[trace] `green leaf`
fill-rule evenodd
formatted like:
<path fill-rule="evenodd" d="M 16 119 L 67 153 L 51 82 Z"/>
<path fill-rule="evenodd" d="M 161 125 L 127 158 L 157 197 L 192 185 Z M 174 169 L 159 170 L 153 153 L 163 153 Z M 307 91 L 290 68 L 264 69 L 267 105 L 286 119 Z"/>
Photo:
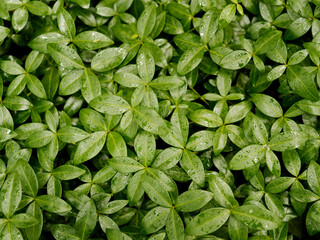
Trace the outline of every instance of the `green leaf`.
<path fill-rule="evenodd" d="M 191 48 L 195 47 L 199 47 L 202 45 L 199 36 L 193 33 L 181 33 L 183 34 L 176 35 L 174 38 L 174 42 L 181 50 L 186 51 Z"/>
<path fill-rule="evenodd" d="M 45 130 L 43 131 L 38 131 L 31 134 L 27 139 L 25 145 L 32 148 L 38 148 L 42 147 L 46 145 L 53 140 L 54 136 L 54 134 L 50 131 Z"/>
<path fill-rule="evenodd" d="M 296 150 L 290 150 L 282 152 L 282 159 L 286 169 L 293 175 L 296 176 L 298 176 L 301 168 L 301 163 L 299 155 Z"/>
<path fill-rule="evenodd" d="M 267 31 L 261 35 L 259 37 L 255 43 L 254 48 L 255 54 L 259 55 L 264 54 L 272 50 L 277 44 L 281 37 L 282 33 L 281 31 L 275 30 L 270 30 L 272 31 Z"/>
<path fill-rule="evenodd" d="M 238 206 L 239 205 L 237 201 L 234 197 L 232 190 L 228 184 L 222 179 L 216 175 L 212 175 L 209 179 L 209 187 L 210 191 L 214 193 L 213 198 L 219 205 L 223 207 L 230 208 L 230 209 Z"/>
<path fill-rule="evenodd" d="M 230 108 L 225 118 L 225 124 L 227 124 L 237 122 L 243 119 L 251 109 L 252 108 L 252 104 L 251 103 L 247 101 L 243 101 L 230 107 Z"/>
<path fill-rule="evenodd" d="M 219 229 L 228 219 L 230 215 L 230 210 L 222 208 L 213 208 L 203 211 L 191 220 L 186 226 L 185 232 L 190 235 L 197 235 L 199 236 L 209 234 Z"/>
<path fill-rule="evenodd" d="M 0 128 L 0 143 L 4 142 L 15 137 L 16 136 L 18 135 L 13 131 L 10 129 L 5 128 L 1 127 Z"/>
<path fill-rule="evenodd" d="M 307 178 L 308 184 L 312 191 L 318 195 L 320 196 L 320 174 L 320 166 L 315 161 L 311 161 L 308 167 L 307 172 Z"/>
<path fill-rule="evenodd" d="M 9 222 L 0 234 L 0 238 L 4 239 L 13 240 L 23 240 L 23 238 L 20 231 L 13 225 L 10 223 Z"/>
<path fill-rule="evenodd" d="M 113 47 L 115 48 L 108 48 L 99 52 L 99 53 L 94 56 L 91 62 L 91 68 L 96 71 L 99 72 L 105 72 L 113 69 L 120 65 L 127 55 L 127 51 L 125 49 L 121 48 L 117 48 Z"/>
<path fill-rule="evenodd" d="M 298 18 L 290 24 L 285 33 L 284 38 L 286 40 L 294 40 L 304 35 L 304 34 L 308 32 L 312 25 L 311 19 L 304 18 L 300 17 L 302 18 Z"/>
<path fill-rule="evenodd" d="M 83 70 L 72 70 L 62 78 L 62 79 L 59 86 L 59 94 L 62 95 L 70 95 L 75 93 L 79 90 L 81 89 L 82 84 L 81 80 L 84 72 Z"/>
<path fill-rule="evenodd" d="M 78 128 L 70 126 L 66 126 L 66 127 L 59 129 L 57 133 L 59 139 L 64 142 L 69 143 L 75 143 L 84 139 L 90 136 L 90 134 Z"/>
<path fill-rule="evenodd" d="M 312 236 L 319 232 L 320 230 L 319 218 L 318 214 L 320 207 L 320 201 L 317 201 L 310 207 L 306 217 L 306 224 L 307 232 Z"/>
<path fill-rule="evenodd" d="M 79 143 L 74 154 L 73 158 L 74 164 L 78 165 L 79 164 L 88 160 L 94 157 L 100 152 L 103 147 L 105 143 L 106 137 L 106 132 L 100 131 L 93 133 L 88 137 L 80 142 Z"/>
<path fill-rule="evenodd" d="M 95 31 L 86 31 L 79 33 L 75 38 L 74 36 L 73 42 L 76 46 L 82 49 L 87 50 L 94 50 L 106 47 L 113 44 L 114 43 L 110 38 L 103 34 Z"/>
<path fill-rule="evenodd" d="M 54 60 L 54 61 L 62 67 L 68 69 L 72 70 L 73 69 L 82 69 L 84 68 L 83 63 L 80 57 L 76 51 L 72 48 L 62 45 L 55 43 L 49 43 L 47 46 L 47 50 L 50 55 Z"/>
<path fill-rule="evenodd" d="M 319 200 L 319 196 L 311 191 L 306 189 L 302 189 L 304 188 L 300 189 L 291 189 L 289 193 L 290 195 L 293 199 L 302 203 L 306 203 L 313 202 Z"/>
<path fill-rule="evenodd" d="M 139 160 L 144 166 L 148 166 L 152 161 L 154 159 L 156 148 L 156 142 L 155 138 L 153 134 L 146 131 L 140 131 L 136 136 L 134 140 L 134 148 L 136 153 Z"/>
<path fill-rule="evenodd" d="M 205 50 L 204 46 L 198 46 L 189 49 L 183 53 L 179 60 L 177 68 L 177 70 L 180 75 L 184 75 L 196 68 L 200 63 L 201 62 L 205 52 Z"/>
<path fill-rule="evenodd" d="M 199 27 L 199 31 L 201 39 L 204 44 L 207 44 L 211 39 L 214 35 L 215 33 L 218 29 L 219 18 L 218 14 L 214 11 L 212 10 L 210 10 L 204 14 L 201 20 L 200 26 Z"/>
<path fill-rule="evenodd" d="M 262 159 L 265 155 L 265 150 L 263 146 L 259 145 L 250 145 L 239 151 L 232 159 L 229 164 L 229 168 L 232 170 L 240 170 L 248 168 L 252 166 L 262 160 Z"/>
<path fill-rule="evenodd" d="M 75 228 L 77 231 L 79 235 L 81 240 L 84 240 L 88 238 L 93 231 L 96 225 L 97 217 L 96 208 L 94 203 L 91 199 L 83 206 L 77 215 L 75 224 Z"/>
<path fill-rule="evenodd" d="M 127 194 L 130 206 L 134 206 L 141 198 L 143 196 L 144 190 L 142 186 L 142 175 L 145 174 L 141 171 L 140 171 L 135 174 L 134 175 L 130 180 L 127 187 Z"/>
<path fill-rule="evenodd" d="M 288 187 L 292 185 L 292 184 L 295 180 L 295 178 L 289 177 L 280 177 L 272 180 L 268 183 L 265 189 L 266 192 L 273 193 L 279 193 L 285 191 Z"/>
<path fill-rule="evenodd" d="M 85 170 L 82 169 L 74 166 L 72 165 L 61 165 L 53 170 L 52 173 L 53 176 L 60 180 L 69 180 L 74 179 L 80 176 L 85 173 Z"/>
<path fill-rule="evenodd" d="M 57 21 L 60 32 L 71 40 L 75 36 L 76 32 L 76 29 L 74 21 L 72 17 L 69 13 L 65 8 L 61 8 L 58 10 L 57 17 Z"/>
<path fill-rule="evenodd" d="M 222 58 L 219 65 L 224 68 L 232 70 L 237 70 L 242 68 L 246 66 L 250 60 L 251 58 L 251 54 L 248 52 L 244 50 L 235 50 L 237 51 L 233 51 L 226 55 Z"/>
<path fill-rule="evenodd" d="M 229 235 L 232 240 L 247 240 L 248 238 L 248 228 L 238 220 L 232 216 L 231 215 L 228 221 L 228 231 Z"/>
<path fill-rule="evenodd" d="M 16 173 L 12 173 L 7 176 L 7 177 L 6 181 L 4 183 L 1 188 L 0 194 L 1 200 L 1 205 L 2 213 L 8 218 L 10 218 L 14 213 L 17 209 L 21 200 L 22 194 L 22 189 L 19 177 L 20 176 Z"/>
<path fill-rule="evenodd" d="M 136 106 L 134 109 L 134 118 L 138 125 L 143 129 L 151 133 L 160 135 L 167 134 L 168 130 L 166 125 L 164 121 L 156 111 L 147 107 L 141 106 Z"/>
<path fill-rule="evenodd" d="M 112 167 L 108 166 L 105 166 L 97 172 L 94 176 L 92 180 L 93 183 L 102 183 L 106 182 L 113 177 L 116 173 L 116 172 Z"/>
<path fill-rule="evenodd" d="M 99 209 L 99 213 L 104 214 L 112 214 L 117 212 L 121 209 L 127 205 L 128 201 L 126 200 L 116 200 L 111 202 L 110 202 L 105 205 L 102 209 Z"/>
<path fill-rule="evenodd" d="M 141 222 L 141 226 L 143 230 L 146 234 L 150 234 L 155 232 L 161 229 L 166 223 L 170 210 L 169 208 L 161 207 L 155 207 L 146 214 L 143 218 Z"/>
<path fill-rule="evenodd" d="M 58 71 L 58 69 L 54 67 L 48 69 L 42 79 L 42 82 L 46 92 L 48 99 L 52 100 L 54 97 L 58 89 L 60 81 L 60 77 Z"/>
<path fill-rule="evenodd" d="M 320 101 L 311 101 L 306 99 L 300 100 L 302 101 L 297 102 L 297 106 L 302 110 L 308 113 L 313 115 L 320 116 Z"/>
<path fill-rule="evenodd" d="M 280 177 L 281 173 L 281 166 L 279 160 L 277 156 L 274 152 L 268 149 L 267 151 L 266 149 L 266 163 L 271 173 L 277 177 Z"/>
<path fill-rule="evenodd" d="M 186 147 L 186 149 L 193 151 L 202 151 L 207 149 L 211 147 L 212 145 L 212 141 L 214 134 L 212 131 L 204 130 L 203 131 L 199 131 L 190 136 L 190 137 L 188 140 Z"/>
<path fill-rule="evenodd" d="M 18 32 L 22 30 L 26 25 L 28 21 L 29 15 L 28 11 L 27 11 L 26 7 L 21 7 L 14 11 L 14 12 L 12 16 L 12 26 L 16 32 Z"/>
<path fill-rule="evenodd" d="M 265 199 L 266 205 L 270 211 L 277 215 L 279 218 L 283 219 L 285 216 L 285 212 L 284 207 L 281 201 L 276 196 L 272 194 L 266 193 L 265 195 Z"/>
<path fill-rule="evenodd" d="M 31 74 L 26 74 L 25 79 L 26 77 L 26 82 L 29 90 L 36 96 L 40 98 L 46 99 L 47 97 L 46 92 L 42 83 L 37 77 Z"/>
<path fill-rule="evenodd" d="M 292 0 L 289 0 L 288 2 L 290 6 L 291 6 L 293 11 L 294 11 L 298 14 L 303 17 L 308 18 L 313 16 L 313 13 L 311 8 L 308 2 L 309 1 L 304 0 L 300 0 L 296 1 Z"/>
<path fill-rule="evenodd" d="M 100 112 L 109 114 L 110 115 L 116 115 L 121 114 L 129 110 L 130 109 L 130 105 L 122 98 L 118 96 L 110 94 L 105 94 L 95 98 L 90 101 L 89 105 L 96 110 Z"/>
<path fill-rule="evenodd" d="M 161 206 L 170 208 L 171 206 L 172 208 L 172 202 L 169 195 L 168 191 L 157 181 L 153 178 L 148 176 L 149 175 L 143 175 L 143 180 L 142 182 L 143 188 L 150 199 Z"/>
<path fill-rule="evenodd" d="M 146 8 L 142 13 L 139 18 L 137 22 L 137 30 L 138 34 L 142 40 L 149 36 L 151 33 L 156 22 L 156 9 L 155 5 L 152 4 Z"/>
<path fill-rule="evenodd" d="M 200 209 L 208 203 L 213 198 L 214 194 L 210 192 L 202 190 L 188 190 L 180 195 L 177 199 L 175 204 L 175 208 L 179 211 L 186 212 L 192 212 Z"/>
<path fill-rule="evenodd" d="M 179 87 L 183 85 L 184 83 L 185 82 L 176 77 L 172 76 L 162 76 L 153 80 L 149 85 L 153 88 L 161 90 L 171 90 L 171 89 Z"/>
<path fill-rule="evenodd" d="M 13 216 L 10 220 L 11 223 L 18 228 L 27 228 L 32 226 L 38 223 L 38 220 L 35 218 L 27 214 L 21 213 Z"/>
<path fill-rule="evenodd" d="M 182 220 L 177 212 L 173 209 L 171 209 L 167 219 L 166 226 L 166 232 L 169 239 L 174 240 L 184 240 L 184 225 Z"/>
<path fill-rule="evenodd" d="M 207 109 L 201 109 L 199 110 L 198 110 L 191 112 L 188 116 L 190 120 L 200 125 L 207 127 L 213 128 L 221 126 L 223 123 L 222 119 L 214 112 Z"/>
<path fill-rule="evenodd" d="M 38 204 L 35 203 L 37 202 L 32 202 L 28 207 L 26 213 L 34 217 L 38 220 L 38 222 L 37 224 L 25 229 L 24 231 L 29 239 L 39 239 L 42 231 L 43 223 L 43 216 L 42 211 Z"/>
<path fill-rule="evenodd" d="M 80 120 L 83 125 L 85 128 L 86 129 L 96 132 L 97 131 L 105 131 L 107 130 L 106 121 L 104 117 L 101 114 L 94 110 L 89 108 L 83 108 L 85 109 L 81 109 L 79 113 Z"/>
<path fill-rule="evenodd" d="M 313 78 L 311 74 L 303 68 L 299 66 L 295 65 L 296 66 L 289 66 L 287 72 L 288 83 L 295 93 L 302 97 L 306 98 L 310 100 L 315 101 L 319 99 L 319 97 L 315 83 Z"/>
<path fill-rule="evenodd" d="M 163 31 L 164 32 L 168 34 L 175 35 L 181 34 L 184 33 L 184 29 L 180 21 L 176 18 L 170 15 L 166 15 L 165 24 Z"/>
<path fill-rule="evenodd" d="M 232 216 L 233 216 L 238 220 L 249 227 L 254 229 L 261 230 L 270 230 L 274 229 L 279 228 L 282 223 L 281 219 L 271 212 L 264 208 L 260 207 L 256 205 L 244 205 L 239 207 L 232 210 Z"/>
<path fill-rule="evenodd" d="M 32 167 L 27 162 L 23 160 L 19 160 L 17 168 L 17 171 L 19 174 L 20 179 L 22 188 L 24 192 L 30 196 L 35 197 L 37 196 L 38 188 L 38 180 L 34 171 Z"/>
<path fill-rule="evenodd" d="M 145 84 L 137 75 L 127 72 L 116 72 L 113 77 L 114 81 L 126 87 L 132 88 L 133 87 L 137 87 Z"/>
<path fill-rule="evenodd" d="M 71 41 L 66 37 L 64 36 L 59 33 L 55 32 L 48 32 L 50 33 L 45 33 L 36 37 L 28 43 L 28 46 L 34 50 L 36 50 L 43 53 L 47 53 L 47 45 L 50 43 L 55 43 L 61 45 L 66 45 Z M 69 55 L 69 54 L 70 53 L 66 54 Z"/>
<path fill-rule="evenodd" d="M 42 16 L 51 15 L 53 13 L 51 8 L 48 5 L 41 1 L 31 1 L 27 3 L 26 6 L 29 12 L 33 14 L 38 16 Z"/>
<path fill-rule="evenodd" d="M 190 177 L 193 181 L 194 181 L 200 186 L 204 186 L 205 181 L 205 177 L 204 168 L 202 163 L 198 156 L 196 155 L 192 152 L 188 150 L 184 150 L 183 153 L 183 155 L 180 161 L 181 166 Z"/>
<path fill-rule="evenodd" d="M 120 230 L 114 229 L 108 229 L 106 230 L 107 238 L 110 240 L 131 240 L 133 239 L 129 237 L 129 236 L 124 233 L 120 232 Z"/>
<path fill-rule="evenodd" d="M 137 64 L 137 69 L 139 74 L 141 78 L 145 83 L 149 82 L 153 79 L 155 72 L 155 64 L 153 56 L 149 49 L 146 47 L 142 46 L 139 51 L 136 62 Z"/>
<path fill-rule="evenodd" d="M 68 225 L 64 224 L 55 224 L 51 226 L 51 232 L 54 237 L 58 240 L 80 240 L 80 238 L 76 230 L 72 227 Z"/>
<path fill-rule="evenodd" d="M 307 138 L 306 137 L 303 132 L 299 132 L 289 131 L 291 132 L 286 132 L 280 133 L 270 139 L 269 146 L 272 150 L 282 152 L 288 150 L 292 150 L 298 148 L 304 144 Z"/>
<path fill-rule="evenodd" d="M 83 97 L 88 103 L 93 99 L 101 95 L 101 87 L 100 82 L 96 75 L 91 71 L 87 68 L 85 68 L 83 72 L 83 74 L 81 78 L 81 92 Z"/>
<path fill-rule="evenodd" d="M 10 20 L 10 15 L 7 8 L 6 3 L 5 4 L 4 0 L 0 0 L 0 18 L 7 20 Z"/>
<path fill-rule="evenodd" d="M 40 65 L 44 57 L 44 54 L 39 52 L 39 51 L 34 50 L 32 51 L 31 51 L 26 60 L 25 64 L 25 68 L 28 73 L 30 73 L 36 70 Z"/>
<path fill-rule="evenodd" d="M 228 4 L 222 11 L 219 18 L 219 27 L 222 28 L 226 27 L 233 19 L 236 13 L 236 4 Z"/>
<path fill-rule="evenodd" d="M 136 172 L 140 170 L 144 169 L 144 166 L 135 160 L 131 158 L 122 156 L 123 157 L 115 157 L 108 160 L 108 164 L 117 171 L 124 173 Z"/>
<path fill-rule="evenodd" d="M 263 113 L 268 116 L 276 118 L 283 116 L 283 112 L 281 106 L 275 98 L 274 100 L 274 98 L 264 94 L 251 94 L 252 99 L 257 108 Z"/>
<path fill-rule="evenodd" d="M 127 155 L 127 147 L 125 142 L 121 135 L 116 132 L 111 132 L 108 134 L 107 141 L 107 148 L 112 157 L 125 156 Z"/>
<path fill-rule="evenodd" d="M 51 195 L 42 195 L 36 197 L 35 200 L 43 210 L 53 213 L 61 213 L 69 211 L 71 211 L 71 206 L 63 200 L 61 198 Z"/>
<path fill-rule="evenodd" d="M 178 163 L 182 156 L 182 149 L 180 149 L 173 147 L 171 147 L 164 150 L 158 154 L 153 162 L 152 167 L 155 168 L 163 170 L 169 169 L 176 165 Z"/>
<path fill-rule="evenodd" d="M 25 72 L 25 71 L 18 63 L 11 61 L 0 61 L 0 69 L 5 72 L 11 75 L 15 75 L 24 74 Z"/>

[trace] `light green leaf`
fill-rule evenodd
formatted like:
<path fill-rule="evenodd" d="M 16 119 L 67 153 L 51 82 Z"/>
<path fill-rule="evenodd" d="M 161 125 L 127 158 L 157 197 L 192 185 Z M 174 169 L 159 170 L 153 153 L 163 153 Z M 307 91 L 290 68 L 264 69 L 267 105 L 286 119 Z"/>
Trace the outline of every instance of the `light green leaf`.
<path fill-rule="evenodd" d="M 114 43 L 110 38 L 103 34 L 95 31 L 84 31 L 79 34 L 73 39 L 73 43 L 78 47 L 85 50 L 94 50 L 106 47 L 113 44 Z"/>
<path fill-rule="evenodd" d="M 91 199 L 83 206 L 77 215 L 75 224 L 75 228 L 77 231 L 79 235 L 81 240 L 84 240 L 88 238 L 93 231 L 96 225 L 97 219 L 97 215 L 96 208 L 94 203 Z"/>
<path fill-rule="evenodd" d="M 186 226 L 185 232 L 190 235 L 195 235 L 199 236 L 209 234 L 219 229 L 228 219 L 230 215 L 230 210 L 222 208 L 213 208 L 203 211 L 191 220 Z"/>
<path fill-rule="evenodd" d="M 156 22 L 156 8 L 154 4 L 150 4 L 141 14 L 137 22 L 137 30 L 138 34 L 142 40 L 149 36 L 151 33 Z"/>
<path fill-rule="evenodd" d="M 90 136 L 90 134 L 84 131 L 79 128 L 74 127 L 70 126 L 66 126 L 66 127 L 59 129 L 57 133 L 58 138 L 62 141 L 68 143 L 75 143 L 84 139 Z"/>
<path fill-rule="evenodd" d="M 141 226 L 143 230 L 146 234 L 150 234 L 155 232 L 161 229 L 166 223 L 170 210 L 169 208 L 161 207 L 155 207 L 146 214 L 143 218 L 141 222 Z"/>
<path fill-rule="evenodd" d="M 134 118 L 135 120 L 142 129 L 151 133 L 160 135 L 167 134 L 168 130 L 166 125 L 164 121 L 156 111 L 147 107 L 141 106 L 136 106 L 134 109 Z"/>
<path fill-rule="evenodd" d="M 103 147 L 105 143 L 106 137 L 106 132 L 100 131 L 92 133 L 89 137 L 85 139 L 80 142 L 79 143 L 76 149 L 75 153 L 73 157 L 74 164 L 78 165 L 79 164 L 88 160 L 94 157 L 100 152 Z"/>
<path fill-rule="evenodd" d="M 121 156 L 123 157 L 115 157 L 108 160 L 108 165 L 115 169 L 115 170 L 120 172 L 123 173 L 137 172 L 138 171 L 144 169 L 144 166 L 137 161 L 131 158 Z"/>
<path fill-rule="evenodd" d="M 250 145 L 241 150 L 234 156 L 230 162 L 229 167 L 232 170 L 240 170 L 248 168 L 252 166 L 262 160 L 262 159 L 265 155 L 265 150 L 263 146 L 259 145 Z"/>
<path fill-rule="evenodd" d="M 196 68 L 200 63 L 201 62 L 205 52 L 205 50 L 204 46 L 198 46 L 189 49 L 183 53 L 179 60 L 177 68 L 177 70 L 180 75 L 184 75 Z"/>
<path fill-rule="evenodd" d="M 61 45 L 67 45 L 70 41 L 68 38 L 59 33 L 55 32 L 48 32 L 50 33 L 45 33 L 36 37 L 28 43 L 28 46 L 34 50 L 37 50 L 44 53 L 47 53 L 47 44 L 51 43 L 55 43 Z"/>
<path fill-rule="evenodd" d="M 207 109 L 201 109 L 199 110 L 198 110 L 191 112 L 188 116 L 190 120 L 200 125 L 207 127 L 213 128 L 221 126 L 223 123 L 222 119 L 214 112 Z"/>
<path fill-rule="evenodd" d="M 58 240 L 80 240 L 80 238 L 76 230 L 72 227 L 68 225 L 64 224 L 55 224 L 51 226 L 51 232 L 54 237 Z"/>
<path fill-rule="evenodd" d="M 238 206 L 239 205 L 237 201 L 234 197 L 233 192 L 229 185 L 222 179 L 216 175 L 212 175 L 209 179 L 209 187 L 210 191 L 215 194 L 213 194 L 213 198 L 220 206 L 225 207 L 230 209 Z"/>
<path fill-rule="evenodd" d="M 85 68 L 83 72 L 83 74 L 81 78 L 81 92 L 83 97 L 88 103 L 93 99 L 101 95 L 101 87 L 100 82 L 98 78 L 92 71 L 87 68 Z"/>
<path fill-rule="evenodd" d="M 60 198 L 52 195 L 43 195 L 35 197 L 35 200 L 43 210 L 53 213 L 61 213 L 69 211 L 72 209 L 70 205 Z"/>
<path fill-rule="evenodd" d="M 214 194 L 208 191 L 200 190 L 188 190 L 180 195 L 177 199 L 175 204 L 175 208 L 179 211 L 186 212 L 192 212 L 200 209 L 204 206 L 212 199 Z"/>
<path fill-rule="evenodd" d="M 256 205 L 244 205 L 239 207 L 232 210 L 232 216 L 233 216 L 238 220 L 249 227 L 254 229 L 261 230 L 270 230 L 275 229 L 280 227 L 282 223 L 281 219 L 271 212 L 264 208 L 260 207 Z"/>
<path fill-rule="evenodd" d="M 20 181 L 18 174 L 14 172 L 8 175 L 6 180 L 2 186 L 1 189 L 0 193 L 1 201 L 1 205 L 2 213 L 8 218 L 10 218 L 14 213 L 17 209 L 21 200 L 22 194 L 22 189 Z"/>
<path fill-rule="evenodd" d="M 91 62 L 91 68 L 96 71 L 99 72 L 105 72 L 113 69 L 120 65 L 127 55 L 127 51 L 125 49 L 121 48 L 117 48 L 113 47 L 115 48 L 108 48 L 99 52 L 98 54 L 94 56 Z"/>
<path fill-rule="evenodd" d="M 196 155 L 192 152 L 188 150 L 183 150 L 183 155 L 180 161 L 180 164 L 181 166 L 190 177 L 193 181 L 195 181 L 198 185 L 203 186 L 204 186 L 205 181 L 205 177 L 204 168 L 202 163 L 198 156 Z"/>
<path fill-rule="evenodd" d="M 130 109 L 130 105 L 122 98 L 118 96 L 110 94 L 105 94 L 95 98 L 90 101 L 89 105 L 96 110 L 100 112 L 109 114 L 110 115 L 116 115 L 121 114 L 129 110 Z"/>
<path fill-rule="evenodd" d="M 252 99 L 254 103 L 259 110 L 266 115 L 271 117 L 278 118 L 282 116 L 283 114 L 283 112 L 281 106 L 275 98 L 274 100 L 274 98 L 264 94 L 260 94 L 256 93 L 258 94 L 251 94 Z"/>
<path fill-rule="evenodd" d="M 173 209 L 171 209 L 167 219 L 166 226 L 166 232 L 169 239 L 174 240 L 184 240 L 184 225 L 182 220 L 177 212 Z"/>
<path fill-rule="evenodd" d="M 72 70 L 73 69 L 82 69 L 84 68 L 83 63 L 80 57 L 76 51 L 72 48 L 62 45 L 55 43 L 51 43 L 47 44 L 47 50 L 50 55 L 54 60 L 54 61 L 62 67 L 68 69 Z"/>
<path fill-rule="evenodd" d="M 287 72 L 288 83 L 295 93 L 302 97 L 306 98 L 310 100 L 315 101 L 319 99 L 319 95 L 316 86 L 314 79 L 310 73 L 306 70 L 300 66 L 296 65 L 294 66 L 289 66 Z"/>
<path fill-rule="evenodd" d="M 125 156 L 127 156 L 127 148 L 126 143 L 123 138 L 119 133 L 115 132 L 111 132 L 108 134 L 107 141 L 107 148 L 112 157 Z"/>
<path fill-rule="evenodd" d="M 161 206 L 170 208 L 171 206 L 172 208 L 172 202 L 170 198 L 170 196 L 167 190 L 157 181 L 153 178 L 147 175 L 143 175 L 143 180 L 142 182 L 143 188 L 150 199 Z"/>
<path fill-rule="evenodd" d="M 227 69 L 233 70 L 237 70 L 242 68 L 245 67 L 250 60 L 251 58 L 251 54 L 248 52 L 244 50 L 235 50 L 237 51 L 233 51 L 223 57 L 220 62 L 220 66 Z"/>

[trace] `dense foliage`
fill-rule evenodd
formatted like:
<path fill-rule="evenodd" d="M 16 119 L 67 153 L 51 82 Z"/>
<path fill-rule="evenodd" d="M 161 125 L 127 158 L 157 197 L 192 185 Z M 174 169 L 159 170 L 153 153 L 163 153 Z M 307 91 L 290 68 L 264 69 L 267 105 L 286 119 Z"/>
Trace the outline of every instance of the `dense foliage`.
<path fill-rule="evenodd" d="M 202 239 L 261 240 L 268 239 L 283 240 L 320 238 L 320 167 L 318 162 L 320 143 L 319 125 L 320 107 L 319 91 L 320 77 L 320 0 L 294 0 L 106 0 L 102 1 L 76 0 L 64 1 L 0 0 L 0 240 L 31 240 L 46 239 L 69 240 L 101 239 L 116 240 L 181 240 Z"/>

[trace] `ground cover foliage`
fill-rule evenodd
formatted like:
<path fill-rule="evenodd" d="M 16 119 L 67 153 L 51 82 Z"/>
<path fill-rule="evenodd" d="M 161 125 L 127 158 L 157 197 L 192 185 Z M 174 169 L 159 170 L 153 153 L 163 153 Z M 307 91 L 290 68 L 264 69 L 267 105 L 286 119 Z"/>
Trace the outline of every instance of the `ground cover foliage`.
<path fill-rule="evenodd" d="M 123 240 L 184 240 L 198 239 L 265 240 L 318 239 L 320 230 L 320 166 L 318 162 L 320 142 L 318 118 L 320 111 L 319 87 L 320 81 L 320 1 L 294 0 L 179 0 L 114 0 L 96 1 L 84 0 L 56 1 L 0 0 L 0 240 L 39 239 L 75 240 L 94 239 Z"/>

